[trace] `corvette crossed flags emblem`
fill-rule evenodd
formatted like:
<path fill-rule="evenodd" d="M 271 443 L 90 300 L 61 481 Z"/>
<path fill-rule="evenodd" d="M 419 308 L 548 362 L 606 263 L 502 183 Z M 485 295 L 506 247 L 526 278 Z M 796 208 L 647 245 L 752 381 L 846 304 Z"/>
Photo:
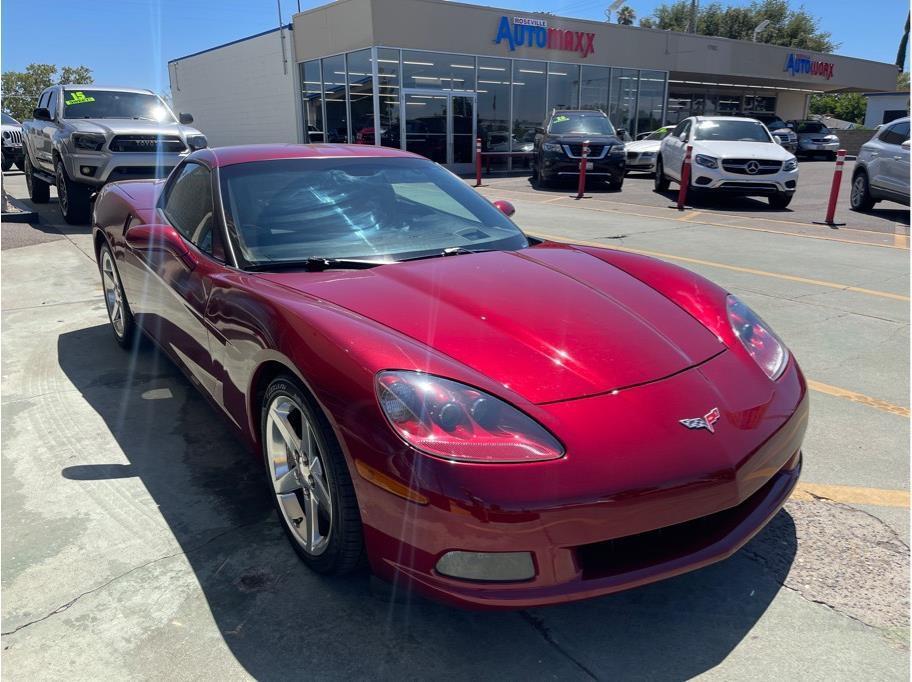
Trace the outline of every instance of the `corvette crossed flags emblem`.
<path fill-rule="evenodd" d="M 715 406 L 711 411 L 702 417 L 686 419 L 680 420 L 680 423 L 689 429 L 699 429 L 703 428 L 707 430 L 711 433 L 714 433 L 714 425 L 720 418 L 720 410 Z"/>

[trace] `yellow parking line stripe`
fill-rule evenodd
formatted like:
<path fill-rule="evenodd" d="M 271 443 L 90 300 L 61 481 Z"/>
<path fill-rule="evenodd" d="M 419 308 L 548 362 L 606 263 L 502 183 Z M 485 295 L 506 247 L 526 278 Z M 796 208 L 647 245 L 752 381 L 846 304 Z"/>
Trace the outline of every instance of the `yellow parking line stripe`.
<path fill-rule="evenodd" d="M 876 409 L 900 416 L 906 417 L 910 417 L 910 409 L 879 399 L 875 398 L 859 393 L 808 379 L 807 384 L 810 389 L 829 395 L 845 399 L 872 407 Z"/>
<path fill-rule="evenodd" d="M 676 219 L 676 220 L 680 222 L 684 222 L 688 221 L 697 216 L 702 215 L 702 211 L 692 211 L 688 213 L 681 217 Z"/>
<path fill-rule="evenodd" d="M 906 226 L 896 223 L 894 224 L 894 246 L 901 248 L 909 248 L 909 236 L 905 232 Z"/>
<path fill-rule="evenodd" d="M 574 240 L 568 237 L 538 233 L 537 236 L 556 241 L 607 248 L 665 259 L 677 261 L 766 277 L 846 291 L 906 302 L 911 301 L 909 296 L 826 281 L 738 266 L 641 249 L 637 249 L 588 241 Z"/>
<path fill-rule="evenodd" d="M 910 505 L 910 493 L 906 490 L 884 489 L 822 484 L 799 482 L 790 499 L 801 501 L 808 501 L 823 498 L 829 501 L 850 504 L 863 504 L 888 507 L 904 508 L 908 509 Z"/>

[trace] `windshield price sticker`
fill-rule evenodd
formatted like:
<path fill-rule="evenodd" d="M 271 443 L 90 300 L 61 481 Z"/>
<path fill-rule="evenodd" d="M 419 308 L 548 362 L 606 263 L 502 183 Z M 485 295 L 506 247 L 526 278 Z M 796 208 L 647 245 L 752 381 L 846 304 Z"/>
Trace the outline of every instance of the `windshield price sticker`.
<path fill-rule="evenodd" d="M 569 120 L 569 117 L 564 115 L 559 115 L 559 116 L 554 117 L 553 122 L 557 123 L 564 122 Z"/>
<path fill-rule="evenodd" d="M 86 97 L 83 92 L 79 91 L 69 93 L 73 99 L 65 100 L 65 105 L 70 106 L 70 105 L 94 102 L 96 100 L 92 97 Z"/>

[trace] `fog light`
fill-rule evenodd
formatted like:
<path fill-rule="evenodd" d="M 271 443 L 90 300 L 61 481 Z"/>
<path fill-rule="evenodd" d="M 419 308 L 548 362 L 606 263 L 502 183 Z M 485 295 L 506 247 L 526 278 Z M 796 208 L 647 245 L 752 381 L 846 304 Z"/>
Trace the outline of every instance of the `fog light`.
<path fill-rule="evenodd" d="M 785 186 L 790 189 L 794 189 L 796 185 L 796 181 L 792 180 L 789 180 L 785 182 Z"/>
<path fill-rule="evenodd" d="M 529 552 L 500 552 L 496 553 L 478 552 L 452 551 L 443 555 L 437 563 L 436 570 L 443 575 L 459 579 L 496 582 L 521 581 L 533 578 L 535 573 L 532 557 Z"/>
<path fill-rule="evenodd" d="M 694 184 L 699 185 L 705 185 L 709 184 L 712 180 L 708 177 L 702 176 L 700 177 L 699 177 L 695 180 Z"/>
<path fill-rule="evenodd" d="M 96 171 L 97 167 L 93 166 L 81 166 L 80 171 L 83 175 L 93 177 Z"/>

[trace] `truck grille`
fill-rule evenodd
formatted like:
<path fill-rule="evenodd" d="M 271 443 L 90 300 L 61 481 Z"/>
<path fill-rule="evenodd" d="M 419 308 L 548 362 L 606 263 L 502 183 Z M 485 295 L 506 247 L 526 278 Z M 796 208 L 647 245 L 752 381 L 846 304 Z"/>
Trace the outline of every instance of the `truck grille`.
<path fill-rule="evenodd" d="M 185 151 L 186 147 L 179 137 L 175 135 L 160 136 L 154 135 L 116 135 L 109 144 L 109 150 L 113 152 L 131 152 L 168 153 L 179 153 Z"/>
<path fill-rule="evenodd" d="M 13 145 L 22 145 L 22 134 L 20 130 L 16 129 L 15 130 L 5 131 L 9 137 L 5 138 Z"/>
<path fill-rule="evenodd" d="M 780 171 L 782 165 L 782 161 L 744 159 L 725 159 L 722 164 L 725 171 L 735 174 L 754 175 L 767 175 L 776 173 Z M 756 169 L 754 172 L 750 171 Z"/>
<path fill-rule="evenodd" d="M 583 144 L 568 144 L 563 146 L 568 155 L 574 158 L 580 158 L 582 155 Z M 589 147 L 590 150 L 586 158 L 595 159 L 602 158 L 604 145 L 600 145 L 590 144 Z"/>

